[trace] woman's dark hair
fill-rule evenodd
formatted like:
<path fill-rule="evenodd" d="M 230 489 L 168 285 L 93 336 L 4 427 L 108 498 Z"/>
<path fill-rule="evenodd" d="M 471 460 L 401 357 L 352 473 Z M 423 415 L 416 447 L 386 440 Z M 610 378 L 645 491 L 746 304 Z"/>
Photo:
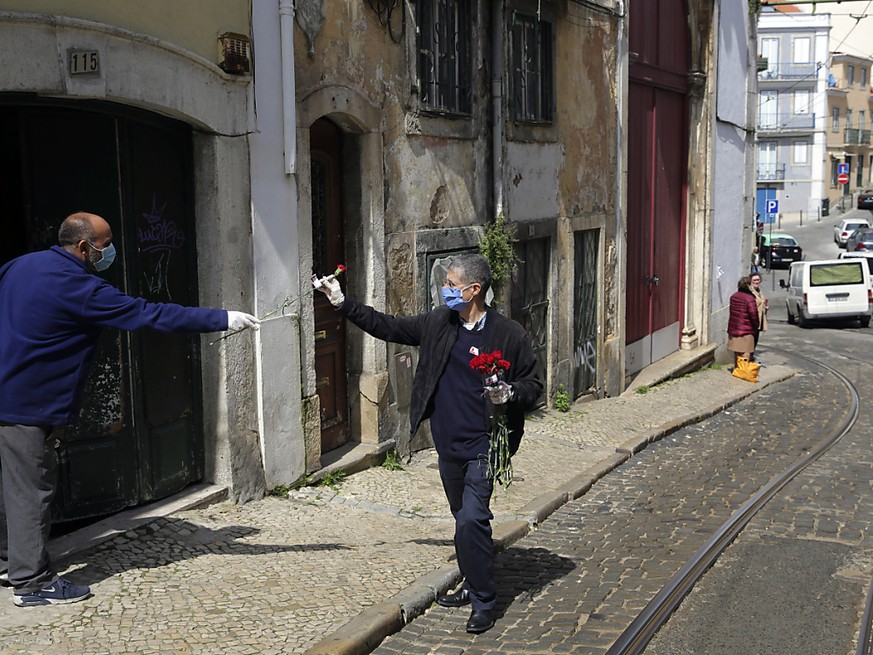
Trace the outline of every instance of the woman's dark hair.
<path fill-rule="evenodd" d="M 744 276 L 739 279 L 737 286 L 738 290 L 745 291 L 750 290 L 751 286 L 751 276 Z"/>

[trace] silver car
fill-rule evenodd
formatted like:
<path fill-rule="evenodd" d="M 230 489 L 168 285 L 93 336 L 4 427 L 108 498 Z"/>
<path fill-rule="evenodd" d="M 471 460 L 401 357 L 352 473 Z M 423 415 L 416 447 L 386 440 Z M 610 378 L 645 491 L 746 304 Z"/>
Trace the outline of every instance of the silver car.
<path fill-rule="evenodd" d="M 870 228 L 870 224 L 868 220 L 861 218 L 843 218 L 840 223 L 834 226 L 834 242 L 840 247 L 845 247 L 847 239 L 851 236 L 853 232 L 859 229 L 863 229 Z"/>
<path fill-rule="evenodd" d="M 873 252 L 873 228 L 861 228 L 856 230 L 850 235 L 846 241 L 846 248 L 847 252 L 862 251 L 868 251 Z"/>

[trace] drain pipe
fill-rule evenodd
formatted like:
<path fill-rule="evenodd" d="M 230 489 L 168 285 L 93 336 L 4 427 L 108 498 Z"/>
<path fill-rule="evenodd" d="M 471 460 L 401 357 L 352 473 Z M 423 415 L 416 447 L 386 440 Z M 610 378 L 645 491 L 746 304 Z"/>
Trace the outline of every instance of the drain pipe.
<path fill-rule="evenodd" d="M 284 144 L 284 163 L 285 173 L 289 175 L 296 174 L 297 149 L 296 118 L 296 87 L 294 57 L 294 26 L 295 10 L 293 0 L 280 0 L 279 6 L 281 50 L 282 96 L 282 109 Z"/>
<path fill-rule="evenodd" d="M 491 67 L 492 131 L 492 179 L 494 202 L 494 217 L 500 216 L 504 212 L 503 159 L 503 97 L 504 51 L 503 31 L 504 19 L 504 0 L 493 0 L 491 5 L 492 31 L 491 56 Z"/>
<path fill-rule="evenodd" d="M 626 308 L 626 294 L 619 292 L 627 286 L 627 262 L 623 260 L 627 235 L 622 231 L 623 217 L 627 209 L 627 179 L 623 169 L 626 161 L 626 142 L 623 131 L 627 128 L 627 109 L 626 96 L 629 90 L 628 80 L 629 72 L 629 45 L 626 27 L 627 15 L 627 6 L 624 0 L 619 0 L 618 5 L 619 16 L 616 61 L 616 104 L 616 159 L 615 178 L 619 185 L 618 197 L 615 206 L 616 260 L 619 264 L 622 278 L 615 293 L 619 296 L 617 304 L 619 316 L 625 316 Z M 625 371 L 625 348 L 621 345 L 619 349 L 619 371 Z M 617 385 L 620 394 L 625 389 L 624 375 L 622 375 Z M 626 335 L 626 325 L 620 341 L 623 345 Z"/>

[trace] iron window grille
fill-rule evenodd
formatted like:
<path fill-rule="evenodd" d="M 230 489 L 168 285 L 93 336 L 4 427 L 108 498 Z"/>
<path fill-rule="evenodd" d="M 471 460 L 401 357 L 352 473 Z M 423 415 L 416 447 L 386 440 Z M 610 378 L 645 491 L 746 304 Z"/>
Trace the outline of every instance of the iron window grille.
<path fill-rule="evenodd" d="M 528 15 L 516 13 L 513 15 L 512 34 L 512 88 L 514 111 L 514 119 L 519 122 L 549 123 L 553 121 L 554 115 L 553 88 L 553 50 L 552 23 Z"/>
<path fill-rule="evenodd" d="M 441 113 L 456 114 L 471 114 L 472 73 L 470 59 L 472 20 L 470 0 L 416 0 L 417 19 L 418 65 L 420 100 L 423 108 Z"/>

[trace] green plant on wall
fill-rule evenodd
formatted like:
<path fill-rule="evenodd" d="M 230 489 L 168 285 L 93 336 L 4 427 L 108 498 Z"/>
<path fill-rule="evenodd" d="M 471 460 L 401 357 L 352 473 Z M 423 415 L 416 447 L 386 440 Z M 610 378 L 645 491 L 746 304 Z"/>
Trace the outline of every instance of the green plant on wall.
<path fill-rule="evenodd" d="M 487 224 L 483 233 L 479 240 L 479 251 L 488 261 L 492 271 L 493 285 L 496 291 L 504 281 L 510 278 L 516 265 L 519 261 L 514 249 L 515 238 L 513 226 L 507 223 L 505 215 L 501 213 Z"/>
<path fill-rule="evenodd" d="M 554 408 L 559 411 L 564 412 L 568 412 L 570 408 L 570 400 L 569 393 L 563 384 L 559 384 L 554 397 Z"/>

